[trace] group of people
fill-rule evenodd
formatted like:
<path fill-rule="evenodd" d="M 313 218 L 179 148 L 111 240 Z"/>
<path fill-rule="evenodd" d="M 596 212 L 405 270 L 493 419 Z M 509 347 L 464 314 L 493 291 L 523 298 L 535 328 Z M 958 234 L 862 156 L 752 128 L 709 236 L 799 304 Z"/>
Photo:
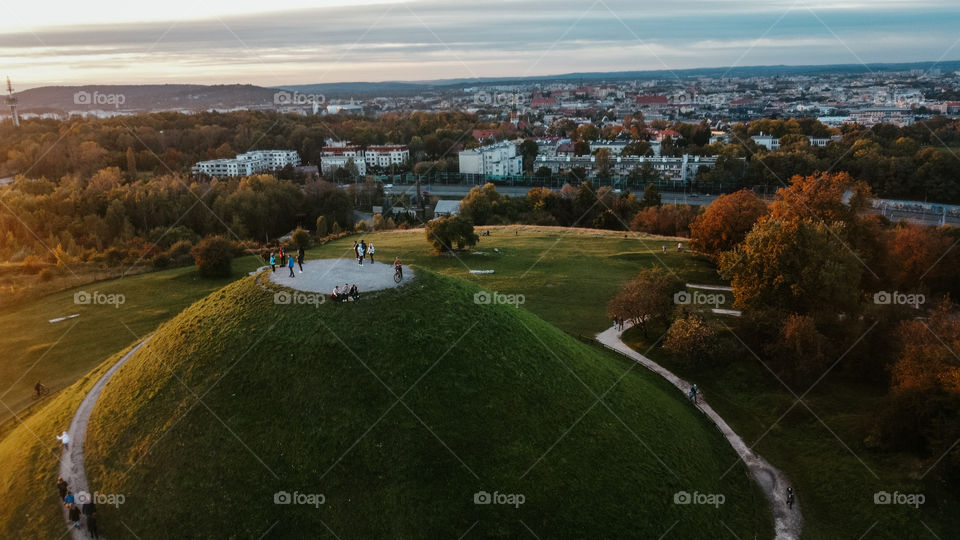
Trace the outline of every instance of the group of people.
<path fill-rule="evenodd" d="M 303 264 L 305 256 L 305 249 L 301 246 L 298 250 L 296 260 L 292 254 L 288 256 L 282 247 L 278 252 L 271 252 L 269 256 L 269 262 L 272 272 L 275 272 L 278 264 L 280 268 L 287 267 L 289 268 L 289 277 L 295 277 L 294 268 L 295 262 L 299 264 L 299 269 L 300 273 L 303 273 Z"/>
<path fill-rule="evenodd" d="M 360 242 L 354 242 L 354 249 L 356 257 L 360 266 L 363 266 L 364 258 L 368 256 L 371 262 L 375 262 L 374 258 L 375 256 L 375 249 L 372 243 L 368 243 L 361 238 Z"/>
<path fill-rule="evenodd" d="M 615 330 L 619 331 L 623 331 L 624 329 L 624 319 L 619 317 L 614 317 L 613 319 L 613 323 Z"/>
<path fill-rule="evenodd" d="M 81 519 L 85 519 L 87 530 L 91 537 L 95 539 L 99 538 L 98 534 L 97 525 L 96 506 L 94 502 L 91 498 L 81 501 L 77 501 L 75 495 L 69 488 L 68 484 L 62 477 L 58 477 L 56 484 L 58 493 L 68 512 L 68 518 L 74 528 L 81 528 Z"/>
<path fill-rule="evenodd" d="M 335 286 L 331 296 L 332 300 L 336 302 L 353 301 L 357 301 L 359 298 L 359 292 L 356 284 L 350 285 L 345 283 L 342 289 L 338 286 Z"/>

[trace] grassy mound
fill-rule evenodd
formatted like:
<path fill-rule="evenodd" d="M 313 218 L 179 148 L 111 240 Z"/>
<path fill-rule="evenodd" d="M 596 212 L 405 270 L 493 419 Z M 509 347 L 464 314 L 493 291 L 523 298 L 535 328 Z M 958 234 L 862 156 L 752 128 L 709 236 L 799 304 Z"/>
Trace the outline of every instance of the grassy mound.
<path fill-rule="evenodd" d="M 667 384 L 616 356 L 577 341 L 523 309 L 504 305 L 474 303 L 475 285 L 422 271 L 412 283 L 353 304 L 335 305 L 275 304 L 273 294 L 245 278 L 202 300 L 160 327 L 152 339 L 118 372 L 102 395 L 90 423 L 86 450 L 88 477 L 101 494 L 124 494 L 124 505 L 101 507 L 101 527 L 109 537 L 295 537 L 420 538 L 474 536 L 520 537 L 534 532 L 538 537 L 658 537 L 669 530 L 672 537 L 771 537 L 772 527 L 765 501 L 741 465 L 723 475 L 738 459 L 720 435 Z M 723 505 L 674 504 L 674 494 L 681 491 L 723 495 Z M 522 504 L 474 504 L 480 491 L 522 495 Z M 279 492 L 313 496 L 315 504 L 274 504 Z"/>

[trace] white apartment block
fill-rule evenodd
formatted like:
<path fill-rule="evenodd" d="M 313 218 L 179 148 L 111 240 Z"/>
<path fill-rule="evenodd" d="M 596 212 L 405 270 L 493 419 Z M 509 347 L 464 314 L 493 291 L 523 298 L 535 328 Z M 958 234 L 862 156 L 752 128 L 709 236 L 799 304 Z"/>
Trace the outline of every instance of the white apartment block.
<path fill-rule="evenodd" d="M 322 148 L 321 168 L 324 173 L 331 173 L 340 167 L 344 167 L 352 159 L 358 170 L 360 175 L 366 175 L 367 167 L 387 167 L 393 165 L 401 165 L 409 161 L 409 149 L 404 145 L 372 145 L 365 148 L 348 142 L 327 140 L 327 145 Z"/>
<path fill-rule="evenodd" d="M 302 163 L 297 152 L 292 150 L 259 150 L 240 154 L 233 158 L 202 161 L 195 164 L 192 169 L 192 173 L 220 177 L 235 177 L 248 176 L 259 173 L 281 169 L 287 165 L 298 166 Z"/>
<path fill-rule="evenodd" d="M 682 157 L 632 156 L 619 156 L 611 157 L 610 164 L 612 174 L 616 176 L 627 176 L 634 169 L 647 163 L 656 171 L 666 179 L 678 182 L 692 181 L 701 165 L 712 168 L 716 165 L 717 157 L 683 155 Z M 546 156 L 538 155 L 533 168 L 545 167 L 549 168 L 553 174 L 565 173 L 576 167 L 580 167 L 586 170 L 588 176 L 594 176 L 596 172 L 596 156 L 576 156 L 562 155 Z"/>
<path fill-rule="evenodd" d="M 401 165 L 409 160 L 409 151 L 407 147 L 403 145 L 378 145 L 376 146 L 368 146 L 364 153 L 364 160 L 368 166 L 374 166 L 387 167 L 391 165 Z"/>
<path fill-rule="evenodd" d="M 473 174 L 493 176 L 504 176 L 519 175 L 523 173 L 522 156 L 518 155 L 516 145 L 508 141 L 459 152 L 459 170 L 461 174 Z"/>

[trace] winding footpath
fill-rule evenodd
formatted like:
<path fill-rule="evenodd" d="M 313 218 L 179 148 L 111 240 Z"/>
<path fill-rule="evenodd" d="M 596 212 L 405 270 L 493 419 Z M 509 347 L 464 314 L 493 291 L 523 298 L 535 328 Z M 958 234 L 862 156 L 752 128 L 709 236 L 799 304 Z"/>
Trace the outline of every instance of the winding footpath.
<path fill-rule="evenodd" d="M 720 416 L 702 398 L 697 406 L 718 428 L 746 465 L 748 469 L 767 497 L 773 516 L 777 540 L 799 540 L 803 522 L 799 504 L 796 500 L 791 510 L 788 506 L 786 499 L 786 489 L 790 485 L 785 475 L 760 456 L 754 453 Z M 621 339 L 622 331 L 613 327 L 597 335 L 597 340 L 607 348 L 626 356 L 661 376 L 681 391 L 685 397 L 688 393 L 691 385 L 665 368 L 627 346 Z M 630 324 L 625 324 L 624 329 L 629 328 Z"/>
<path fill-rule="evenodd" d="M 75 495 L 81 492 L 91 492 L 85 472 L 84 453 L 83 449 L 88 423 L 96 402 L 106 385 L 113 376 L 150 338 L 148 337 L 139 343 L 106 371 L 102 377 L 97 381 L 81 402 L 72 420 L 68 430 L 70 438 L 68 449 L 62 453 L 59 470 L 59 474 L 68 484 L 69 488 Z M 72 540 L 85 540 L 91 538 L 87 533 L 85 526 L 74 529 L 68 520 Z M 64 507 L 64 519 L 67 520 L 67 511 Z"/>

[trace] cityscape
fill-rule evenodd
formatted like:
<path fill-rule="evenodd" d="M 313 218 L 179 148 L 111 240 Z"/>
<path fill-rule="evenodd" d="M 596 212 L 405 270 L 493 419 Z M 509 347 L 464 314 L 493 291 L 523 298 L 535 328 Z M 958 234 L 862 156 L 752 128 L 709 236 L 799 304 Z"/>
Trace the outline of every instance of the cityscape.
<path fill-rule="evenodd" d="M 0 322 L 0 495 L 0 538 L 600 538 L 943 539 L 960 537 L 956 483 L 960 478 L 960 308 L 960 7 L 942 0 L 685 2 L 674 6 L 625 1 L 275 0 L 140 5 L 104 0 L 84 5 L 10 5 L 0 27 Z"/>

